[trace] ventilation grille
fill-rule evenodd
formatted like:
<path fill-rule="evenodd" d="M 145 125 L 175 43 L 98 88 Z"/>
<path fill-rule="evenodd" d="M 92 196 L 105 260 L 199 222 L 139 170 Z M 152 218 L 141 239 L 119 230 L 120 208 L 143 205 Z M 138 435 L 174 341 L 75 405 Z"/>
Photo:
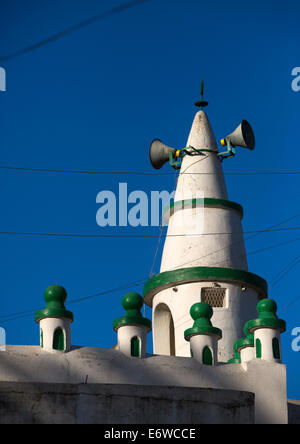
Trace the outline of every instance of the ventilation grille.
<path fill-rule="evenodd" d="M 225 307 L 225 299 L 226 289 L 224 288 L 220 288 L 210 287 L 208 288 L 202 288 L 201 293 L 201 301 L 208 304 L 213 307 Z"/>

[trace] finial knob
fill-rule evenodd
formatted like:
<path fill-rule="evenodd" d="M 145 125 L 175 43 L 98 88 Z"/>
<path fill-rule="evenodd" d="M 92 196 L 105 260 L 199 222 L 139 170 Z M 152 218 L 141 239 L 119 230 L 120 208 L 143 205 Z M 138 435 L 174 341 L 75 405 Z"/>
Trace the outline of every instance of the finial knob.
<path fill-rule="evenodd" d="M 213 315 L 213 309 L 209 304 L 201 302 L 193 304 L 190 310 L 190 314 L 194 322 L 193 327 L 186 330 L 185 329 L 184 336 L 188 342 L 192 336 L 197 335 L 214 335 L 221 339 L 222 337 L 222 331 L 219 329 L 213 326 L 210 320 Z"/>
<path fill-rule="evenodd" d="M 272 328 L 280 330 L 282 332 L 286 331 L 286 324 L 284 320 L 278 318 L 276 313 L 277 309 L 277 305 L 275 301 L 269 298 L 265 298 L 260 301 L 257 305 L 258 318 L 248 321 L 247 324 L 249 330 L 252 334 L 257 328 Z"/>
<path fill-rule="evenodd" d="M 203 320 L 209 321 L 208 325 L 212 325 L 211 324 L 210 320 L 213 315 L 213 311 L 212 307 L 208 304 L 202 302 L 196 303 L 191 307 L 190 311 L 190 315 L 195 322 L 198 319 L 203 318 Z"/>
<path fill-rule="evenodd" d="M 68 319 L 73 323 L 73 313 L 67 310 L 66 309 L 64 304 L 67 298 L 67 293 L 65 289 L 61 286 L 57 285 L 52 285 L 47 288 L 44 293 L 44 299 L 46 303 L 46 307 L 43 309 L 36 312 L 35 316 L 35 320 L 38 322 L 45 318 L 51 317 L 64 318 Z"/>
<path fill-rule="evenodd" d="M 200 100 L 200 101 L 195 102 L 195 106 L 199 107 L 201 109 L 209 104 L 207 103 L 209 102 L 203 101 L 204 87 L 204 80 L 202 80 L 201 83 Z"/>
<path fill-rule="evenodd" d="M 151 329 L 151 321 L 143 317 L 140 311 L 144 303 L 143 298 L 139 294 L 134 292 L 131 292 L 124 295 L 122 299 L 122 305 L 126 312 L 123 316 L 118 318 L 113 321 L 113 327 L 116 332 L 120 327 L 125 326 L 132 325 L 145 327 L 149 332 Z"/>
<path fill-rule="evenodd" d="M 257 305 L 257 309 L 258 313 L 263 313 L 268 315 L 271 317 L 277 317 L 276 315 L 277 309 L 277 305 L 275 301 L 271 299 L 262 299 Z"/>
<path fill-rule="evenodd" d="M 125 294 L 122 299 L 122 305 L 123 307 L 126 311 L 131 310 L 138 310 L 138 311 L 142 308 L 143 304 L 143 299 L 139 294 L 134 292 L 130 292 L 130 293 Z"/>
<path fill-rule="evenodd" d="M 62 304 L 66 301 L 67 297 L 67 293 L 65 289 L 61 286 L 57 285 L 53 285 L 48 287 L 47 287 L 44 293 L 44 298 L 46 302 L 46 303 L 53 302 L 57 302 Z"/>

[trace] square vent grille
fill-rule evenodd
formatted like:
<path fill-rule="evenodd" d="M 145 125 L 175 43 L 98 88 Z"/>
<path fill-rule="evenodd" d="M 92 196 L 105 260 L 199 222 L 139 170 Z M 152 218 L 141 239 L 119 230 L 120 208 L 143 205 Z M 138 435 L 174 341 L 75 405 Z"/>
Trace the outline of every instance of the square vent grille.
<path fill-rule="evenodd" d="M 224 288 L 210 287 L 206 288 L 202 288 L 201 291 L 201 302 L 207 303 L 208 304 L 213 307 L 224 307 L 226 306 L 225 299 L 226 293 L 226 289 Z"/>

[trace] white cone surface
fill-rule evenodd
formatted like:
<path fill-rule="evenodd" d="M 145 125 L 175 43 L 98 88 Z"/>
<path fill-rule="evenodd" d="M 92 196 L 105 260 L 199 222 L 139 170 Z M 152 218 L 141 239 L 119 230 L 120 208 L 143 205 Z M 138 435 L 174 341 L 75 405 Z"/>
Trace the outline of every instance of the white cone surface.
<path fill-rule="evenodd" d="M 163 253 L 160 272 L 181 268 L 203 266 L 211 266 L 247 270 L 247 261 L 244 245 L 240 213 L 232 208 L 225 209 L 218 207 L 207 207 L 185 208 L 171 215 Z M 204 151 L 202 156 L 184 156 L 175 194 L 175 202 L 197 198 L 208 198 L 228 200 L 222 165 L 218 156 L 214 153 Z M 188 140 L 187 145 L 199 149 L 207 149 L 217 152 L 217 144 L 206 114 L 201 110 L 195 116 Z M 185 236 L 190 233 L 193 236 Z"/>
<path fill-rule="evenodd" d="M 224 199 L 227 199 L 227 192 L 221 162 L 215 154 L 207 152 L 203 152 L 203 156 L 190 156 L 186 155 L 183 160 L 176 190 L 175 201 L 179 199 L 181 194 L 185 193 L 190 190 L 195 192 L 199 191 L 203 193 L 204 197 Z M 217 144 L 208 119 L 204 111 L 199 111 L 195 116 L 186 146 L 191 146 L 197 149 L 205 149 L 218 151 Z"/>

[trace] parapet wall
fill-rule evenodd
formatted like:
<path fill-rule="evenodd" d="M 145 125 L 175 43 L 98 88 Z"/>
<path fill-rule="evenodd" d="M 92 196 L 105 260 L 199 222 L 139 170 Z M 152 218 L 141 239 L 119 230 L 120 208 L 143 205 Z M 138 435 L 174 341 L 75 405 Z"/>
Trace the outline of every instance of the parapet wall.
<path fill-rule="evenodd" d="M 0 424 L 217 424 L 254 424 L 254 394 L 246 392 L 227 390 L 175 387 L 166 387 L 131 385 L 99 384 L 64 384 L 42 383 L 24 383 L 0 382 Z"/>
<path fill-rule="evenodd" d="M 170 386 L 179 390 L 187 388 L 194 390 L 203 389 L 213 389 L 255 393 L 255 423 L 271 424 L 288 423 L 286 389 L 286 369 L 284 365 L 256 359 L 244 364 L 219 364 L 215 366 L 202 365 L 196 359 L 181 357 L 148 355 L 143 359 L 125 356 L 118 350 L 113 350 L 82 347 L 73 347 L 69 353 L 56 352 L 48 353 L 35 346 L 6 346 L 6 351 L 0 353 L 0 382 L 23 383 L 48 383 L 83 385 L 89 386 L 94 384 L 107 385 L 155 386 L 158 392 Z"/>

